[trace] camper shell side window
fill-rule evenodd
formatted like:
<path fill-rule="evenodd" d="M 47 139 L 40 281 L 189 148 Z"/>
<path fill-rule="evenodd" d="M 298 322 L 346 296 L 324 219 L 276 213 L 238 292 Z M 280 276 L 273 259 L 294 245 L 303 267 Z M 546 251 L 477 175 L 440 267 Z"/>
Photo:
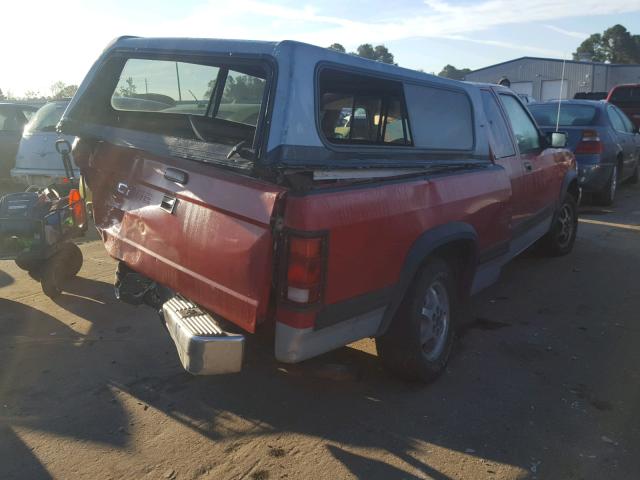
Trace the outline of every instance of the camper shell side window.
<path fill-rule="evenodd" d="M 323 68 L 319 74 L 319 123 L 321 134 L 325 140 L 334 145 L 406 146 L 413 145 L 404 96 L 402 82 L 331 68 Z"/>

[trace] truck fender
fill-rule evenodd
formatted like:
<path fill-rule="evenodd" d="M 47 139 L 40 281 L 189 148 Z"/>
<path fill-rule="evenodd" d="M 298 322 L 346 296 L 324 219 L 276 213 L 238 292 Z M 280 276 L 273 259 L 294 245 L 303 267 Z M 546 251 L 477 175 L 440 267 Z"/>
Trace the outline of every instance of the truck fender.
<path fill-rule="evenodd" d="M 465 290 L 469 290 L 475 271 L 478 255 L 478 235 L 472 226 L 463 222 L 451 222 L 423 232 L 415 241 L 407 253 L 398 281 L 393 290 L 378 331 L 377 336 L 385 333 L 389 326 L 416 274 L 426 259 L 437 250 L 459 241 L 464 241 L 473 245 L 469 262 L 473 271 L 468 272 Z"/>
<path fill-rule="evenodd" d="M 569 169 L 566 173 L 561 187 L 560 196 L 558 200 L 558 205 L 560 205 L 563 199 L 567 193 L 571 188 L 575 188 L 576 201 L 579 201 L 580 193 L 578 187 L 578 180 L 577 182 L 578 172 L 574 169 Z"/>

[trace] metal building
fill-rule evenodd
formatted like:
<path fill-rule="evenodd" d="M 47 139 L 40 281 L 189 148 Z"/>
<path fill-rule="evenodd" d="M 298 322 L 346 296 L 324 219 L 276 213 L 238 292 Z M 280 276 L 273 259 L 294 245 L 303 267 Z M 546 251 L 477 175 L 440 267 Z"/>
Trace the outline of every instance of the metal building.
<path fill-rule="evenodd" d="M 596 62 L 566 60 L 564 67 L 564 81 L 562 81 L 563 60 L 557 59 L 530 57 L 523 57 L 475 70 L 465 76 L 465 80 L 477 82 L 497 83 L 506 78 L 511 84 L 511 89 L 520 94 L 526 94 L 537 100 L 544 100 L 573 98 L 577 92 L 608 92 L 613 86 L 624 83 L 640 83 L 640 65 L 609 64 Z"/>

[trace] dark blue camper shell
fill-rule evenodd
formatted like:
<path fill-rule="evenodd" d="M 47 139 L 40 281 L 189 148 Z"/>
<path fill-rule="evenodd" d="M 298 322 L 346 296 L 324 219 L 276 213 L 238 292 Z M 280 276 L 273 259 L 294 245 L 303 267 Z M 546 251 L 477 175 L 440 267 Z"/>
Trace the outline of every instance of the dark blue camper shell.
<path fill-rule="evenodd" d="M 90 70 L 61 120 L 59 130 L 81 136 L 107 140 L 119 146 L 138 146 L 163 156 L 177 151 L 183 157 L 201 159 L 214 147 L 202 142 L 164 136 L 161 140 L 148 132 L 142 133 L 93 123 L 86 114 L 81 102 L 96 98 L 87 92 L 99 82 L 100 72 L 107 60 L 116 54 L 135 58 L 166 56 L 172 59 L 179 57 L 192 62 L 263 61 L 269 68 L 268 93 L 258 126 L 255 162 L 251 168 L 295 167 L 336 168 L 384 167 L 409 168 L 436 161 L 490 162 L 487 134 L 483 126 L 483 114 L 475 111 L 473 106 L 481 103 L 479 88 L 473 84 L 442 78 L 424 73 L 294 41 L 271 42 L 215 39 L 119 37 L 110 44 Z M 368 146 L 337 145 L 329 142 L 321 135 L 318 90 L 319 75 L 325 68 L 402 83 L 411 129 L 412 145 Z M 466 95 L 473 124 L 461 127 L 471 138 L 458 148 L 434 148 L 431 140 L 442 133 L 438 127 L 443 120 L 425 109 L 413 108 L 416 104 L 412 96 L 423 95 L 423 87 L 434 87 L 437 92 L 456 92 Z M 455 129 L 447 128 L 448 135 L 456 135 Z M 454 106 L 443 111 L 455 111 Z"/>

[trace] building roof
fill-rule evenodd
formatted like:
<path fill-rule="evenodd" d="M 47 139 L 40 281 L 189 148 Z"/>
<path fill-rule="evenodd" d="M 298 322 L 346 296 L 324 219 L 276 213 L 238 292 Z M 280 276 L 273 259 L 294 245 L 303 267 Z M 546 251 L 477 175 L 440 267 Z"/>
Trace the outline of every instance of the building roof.
<path fill-rule="evenodd" d="M 615 64 L 609 63 L 588 61 L 568 60 L 550 58 L 538 57 L 524 56 L 518 58 L 499 63 L 484 67 L 474 70 L 469 73 L 473 73 L 500 66 L 512 63 L 523 60 L 533 60 L 537 61 L 558 62 L 562 63 L 563 61 L 567 63 L 579 64 L 586 65 L 603 65 L 609 67 L 640 67 L 640 64 Z"/>

